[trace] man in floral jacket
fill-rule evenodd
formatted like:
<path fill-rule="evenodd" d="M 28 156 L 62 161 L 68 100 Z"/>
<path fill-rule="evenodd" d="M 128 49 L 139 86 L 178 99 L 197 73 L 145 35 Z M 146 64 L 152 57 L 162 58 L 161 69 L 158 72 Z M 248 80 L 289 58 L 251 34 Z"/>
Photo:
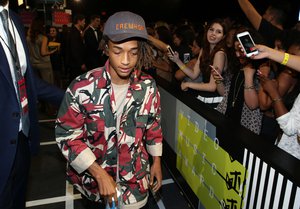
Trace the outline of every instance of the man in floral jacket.
<path fill-rule="evenodd" d="M 104 67 L 94 69 L 76 78 L 66 90 L 65 97 L 59 110 L 55 132 L 58 145 L 68 162 L 67 174 L 69 180 L 83 195 L 89 202 L 88 208 L 105 208 L 106 201 L 102 201 L 104 197 L 111 206 L 113 201 L 121 208 L 147 208 L 148 190 L 150 188 L 156 191 L 161 187 L 162 181 L 161 163 L 162 147 L 161 113 L 160 106 L 160 95 L 154 79 L 140 70 L 144 68 L 150 67 L 152 62 L 151 46 L 147 42 L 148 37 L 144 20 L 139 15 L 126 11 L 122 11 L 110 16 L 105 25 L 103 33 L 103 38 L 108 59 Z M 150 166 L 149 156 L 152 157 Z M 120 197 L 116 196 L 121 192 Z"/>

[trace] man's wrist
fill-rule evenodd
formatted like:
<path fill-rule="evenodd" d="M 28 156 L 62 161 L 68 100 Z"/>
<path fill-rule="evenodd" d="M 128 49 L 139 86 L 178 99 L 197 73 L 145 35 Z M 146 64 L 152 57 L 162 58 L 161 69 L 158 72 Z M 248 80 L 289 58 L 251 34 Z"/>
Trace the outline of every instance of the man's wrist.
<path fill-rule="evenodd" d="M 95 160 L 92 165 L 88 168 L 88 172 L 95 178 L 97 179 L 102 177 L 102 175 L 103 177 L 102 172 L 105 171 L 100 165 L 99 166 Z"/>
<path fill-rule="evenodd" d="M 161 157 L 159 156 L 152 156 L 153 159 L 153 163 L 158 163 L 156 162 L 160 163 L 161 161 Z"/>

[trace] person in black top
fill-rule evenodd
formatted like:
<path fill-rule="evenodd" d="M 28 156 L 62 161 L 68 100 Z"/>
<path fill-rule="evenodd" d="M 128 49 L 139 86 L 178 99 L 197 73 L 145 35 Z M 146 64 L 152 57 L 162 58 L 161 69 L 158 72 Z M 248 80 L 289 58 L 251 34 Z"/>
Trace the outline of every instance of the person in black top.
<path fill-rule="evenodd" d="M 83 31 L 85 24 L 85 16 L 81 14 L 79 14 L 74 17 L 73 24 L 71 28 L 70 32 L 68 35 L 66 53 L 66 64 L 68 68 L 70 81 L 72 81 L 74 78 L 83 73 L 87 70 L 85 62 L 85 59 L 86 51 L 83 39 Z"/>
<path fill-rule="evenodd" d="M 86 29 L 84 33 L 84 40 L 86 48 L 86 65 L 88 70 L 90 70 L 103 65 L 105 61 L 105 59 L 103 56 L 103 51 L 100 46 L 100 42 L 102 38 L 102 33 L 99 29 L 100 23 L 101 20 L 99 15 L 92 15 L 90 24 Z"/>

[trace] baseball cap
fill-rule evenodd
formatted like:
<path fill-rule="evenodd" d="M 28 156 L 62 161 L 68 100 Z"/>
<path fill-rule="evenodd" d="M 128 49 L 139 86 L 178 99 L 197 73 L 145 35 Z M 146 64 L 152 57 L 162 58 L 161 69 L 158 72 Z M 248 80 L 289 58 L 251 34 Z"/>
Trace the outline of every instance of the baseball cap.
<path fill-rule="evenodd" d="M 108 37 L 111 41 L 115 42 L 119 42 L 124 40 L 127 39 L 136 37 L 146 39 L 148 39 L 148 36 L 146 28 L 144 19 L 140 16 L 136 14 L 129 11 L 121 11 L 115 13 L 107 19 L 106 23 L 105 24 L 103 32 L 103 35 Z"/>

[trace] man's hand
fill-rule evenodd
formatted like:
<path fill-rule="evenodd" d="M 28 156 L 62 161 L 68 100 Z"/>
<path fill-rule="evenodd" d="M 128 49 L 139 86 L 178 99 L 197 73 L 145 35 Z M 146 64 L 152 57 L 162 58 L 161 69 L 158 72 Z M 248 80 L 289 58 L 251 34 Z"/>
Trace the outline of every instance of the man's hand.
<path fill-rule="evenodd" d="M 159 156 L 155 156 L 154 158 L 153 156 L 153 163 L 150 170 L 150 187 L 154 193 L 155 192 L 156 192 L 161 188 L 162 184 L 162 175 L 161 164 L 161 160 Z"/>
<path fill-rule="evenodd" d="M 118 199 L 117 196 L 116 188 L 117 190 L 117 185 L 113 178 L 99 165 L 95 162 L 88 168 L 88 170 L 95 179 L 97 181 L 99 192 L 101 196 L 106 196 L 111 206 L 112 200 L 112 198 L 113 196 L 116 203 Z"/>

